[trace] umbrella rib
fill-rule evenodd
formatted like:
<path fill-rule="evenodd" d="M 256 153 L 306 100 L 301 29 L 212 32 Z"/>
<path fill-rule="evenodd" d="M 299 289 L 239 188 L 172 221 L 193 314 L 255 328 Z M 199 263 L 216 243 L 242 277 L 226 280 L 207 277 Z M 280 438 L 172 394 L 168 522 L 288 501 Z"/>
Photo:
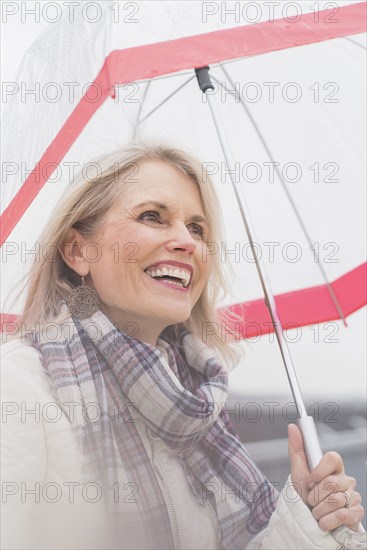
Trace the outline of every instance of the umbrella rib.
<path fill-rule="evenodd" d="M 344 37 L 345 40 L 347 40 L 357 46 L 358 46 L 364 50 L 366 50 L 367 48 L 363 45 L 354 40 L 349 37 Z"/>
<path fill-rule="evenodd" d="M 265 150 L 274 166 L 275 171 L 293 209 L 310 247 L 312 250 L 312 241 L 304 222 L 296 205 L 284 182 L 280 172 L 274 161 L 273 156 L 254 119 L 254 118 L 245 104 L 241 96 L 236 91 L 232 80 L 225 68 L 220 63 L 220 66 L 227 79 L 231 85 L 235 95 L 239 98 L 239 100 L 246 112 Z M 340 317 L 343 321 L 344 325 L 347 326 L 346 320 L 338 299 L 328 279 L 325 271 L 319 260 L 318 252 L 315 249 L 315 254 L 319 268 L 324 279 L 327 289 Z M 221 86 L 224 84 L 220 82 L 213 76 L 211 77 Z"/>
<path fill-rule="evenodd" d="M 146 115 L 141 119 L 137 121 L 137 124 L 141 124 L 143 122 L 162 106 L 165 103 L 184 87 L 192 80 L 197 77 L 195 76 L 197 75 L 193 75 L 185 82 L 170 94 L 161 102 L 155 107 Z"/>
<path fill-rule="evenodd" d="M 140 104 L 135 123 L 133 133 L 133 140 L 135 140 L 137 132 L 138 127 L 139 125 L 139 121 L 142 109 L 147 96 L 148 91 L 152 81 L 150 80 L 149 80 L 143 94 L 142 100 Z"/>

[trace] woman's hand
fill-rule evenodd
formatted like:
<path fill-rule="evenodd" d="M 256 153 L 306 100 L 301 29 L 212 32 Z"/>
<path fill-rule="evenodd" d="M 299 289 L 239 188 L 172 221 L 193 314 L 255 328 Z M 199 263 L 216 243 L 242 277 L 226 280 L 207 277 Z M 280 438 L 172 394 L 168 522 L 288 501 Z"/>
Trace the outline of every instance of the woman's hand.
<path fill-rule="evenodd" d="M 302 499 L 312 510 L 312 514 L 324 531 L 329 531 L 344 525 L 355 531 L 364 514 L 364 510 L 361 504 L 361 496 L 355 489 L 356 483 L 355 479 L 350 477 L 345 474 L 343 462 L 341 456 L 335 452 L 329 452 L 324 455 L 319 463 L 310 473 L 303 444 L 302 434 L 296 425 L 290 424 L 288 428 L 288 448 L 291 465 L 291 478 L 296 490 Z M 343 491 L 349 493 L 349 497 Z"/>

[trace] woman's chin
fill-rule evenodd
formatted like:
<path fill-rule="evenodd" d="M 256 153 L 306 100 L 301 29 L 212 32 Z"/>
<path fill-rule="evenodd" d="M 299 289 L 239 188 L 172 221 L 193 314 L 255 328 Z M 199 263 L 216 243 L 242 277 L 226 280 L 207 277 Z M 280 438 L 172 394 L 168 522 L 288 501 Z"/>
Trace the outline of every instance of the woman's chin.
<path fill-rule="evenodd" d="M 159 315 L 159 319 L 163 321 L 166 327 L 180 323 L 182 323 L 188 320 L 191 314 L 191 309 L 184 308 L 186 309 L 181 311 L 180 311 L 176 309 L 174 312 L 164 312 L 163 311 L 161 315 Z M 157 320 L 158 322 L 158 317 Z"/>

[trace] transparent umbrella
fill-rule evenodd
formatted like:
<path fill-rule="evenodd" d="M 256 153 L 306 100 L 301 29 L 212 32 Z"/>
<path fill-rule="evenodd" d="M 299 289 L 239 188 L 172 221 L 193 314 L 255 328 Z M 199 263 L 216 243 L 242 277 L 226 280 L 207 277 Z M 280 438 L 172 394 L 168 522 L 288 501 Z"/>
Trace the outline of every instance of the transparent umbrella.
<path fill-rule="evenodd" d="M 223 302 L 220 307 L 233 307 L 244 319 L 239 329 L 241 338 L 257 337 L 275 331 L 270 306 L 276 307 L 278 327 L 294 332 L 303 327 L 340 319 L 326 335 L 333 340 L 333 330 L 347 324 L 347 317 L 365 305 L 364 220 L 364 89 L 360 81 L 364 60 L 365 4 L 352 2 L 317 13 L 308 1 L 293 13 L 265 9 L 268 3 L 259 3 L 260 13 L 249 15 L 242 2 L 239 17 L 225 17 L 223 3 L 146 2 L 142 3 L 98 2 L 93 13 L 80 9 L 71 16 L 69 8 L 27 51 L 15 83 L 5 88 L 4 131 L 8 137 L 3 145 L 2 241 L 3 267 L 2 305 L 4 334 L 10 333 L 22 300 L 9 307 L 12 293 L 33 255 L 48 253 L 37 246 L 37 239 L 54 206 L 79 170 L 93 178 L 99 166 L 89 160 L 136 138 L 160 138 L 195 152 L 213 177 L 226 222 L 227 242 L 215 244 L 211 253 L 220 254 L 223 262 L 231 261 L 235 271 L 230 302 Z M 224 156 L 207 101 L 216 100 L 233 162 L 231 167 Z M 250 243 L 230 180 L 234 180 L 251 213 L 257 241 Z M 274 303 L 266 306 L 255 263 L 260 256 L 274 294 Z M 194 70 L 209 65 L 213 84 L 210 100 L 200 92 Z"/>

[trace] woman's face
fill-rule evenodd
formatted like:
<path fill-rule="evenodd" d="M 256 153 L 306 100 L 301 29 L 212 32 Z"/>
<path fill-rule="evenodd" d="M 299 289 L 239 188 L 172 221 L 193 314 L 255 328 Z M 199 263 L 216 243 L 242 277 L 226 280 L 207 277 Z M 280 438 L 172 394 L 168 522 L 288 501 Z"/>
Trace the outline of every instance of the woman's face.
<path fill-rule="evenodd" d="M 83 239 L 83 256 L 87 261 L 89 272 L 86 282 L 96 290 L 102 302 L 102 311 L 120 328 L 138 339 L 155 345 L 162 330 L 168 326 L 188 319 L 195 304 L 199 298 L 209 274 L 210 260 L 206 253 L 206 244 L 209 228 L 203 211 L 198 186 L 177 168 L 162 161 L 147 161 L 125 176 L 124 188 L 121 195 L 109 212 L 101 229 L 90 240 Z"/>

